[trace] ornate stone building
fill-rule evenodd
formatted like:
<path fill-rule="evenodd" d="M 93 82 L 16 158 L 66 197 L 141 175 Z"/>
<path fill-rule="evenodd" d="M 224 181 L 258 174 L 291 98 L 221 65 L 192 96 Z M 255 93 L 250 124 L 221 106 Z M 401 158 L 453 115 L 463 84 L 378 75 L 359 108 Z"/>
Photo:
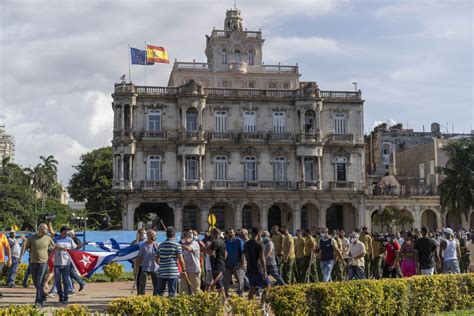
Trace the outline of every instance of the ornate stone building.
<path fill-rule="evenodd" d="M 217 226 L 224 229 L 257 226 L 267 229 L 274 225 L 286 225 L 293 230 L 300 227 L 314 228 L 321 226 L 351 230 L 366 224 L 364 200 L 364 176 L 363 101 L 360 92 L 320 90 L 316 82 L 299 82 L 299 66 L 267 65 L 263 63 L 263 40 L 261 31 L 247 31 L 243 29 L 240 11 L 235 9 L 227 11 L 223 30 L 213 30 L 206 40 L 207 62 L 175 62 L 167 87 L 136 86 L 132 83 L 117 83 L 113 94 L 114 128 L 113 138 L 114 170 L 113 190 L 123 197 L 123 228 L 133 229 L 144 214 L 153 213 L 168 225 L 173 225 L 179 230 L 189 226 L 206 231 L 208 214 L 212 212 L 217 218 Z"/>

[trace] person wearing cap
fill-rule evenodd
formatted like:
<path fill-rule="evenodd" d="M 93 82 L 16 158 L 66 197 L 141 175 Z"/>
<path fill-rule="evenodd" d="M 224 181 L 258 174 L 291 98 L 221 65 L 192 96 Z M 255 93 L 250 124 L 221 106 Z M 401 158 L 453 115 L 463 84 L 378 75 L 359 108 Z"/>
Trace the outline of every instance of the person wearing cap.
<path fill-rule="evenodd" d="M 56 244 L 56 248 L 54 254 L 54 277 L 56 289 L 59 297 L 59 303 L 65 305 L 68 303 L 70 284 L 71 260 L 69 254 L 67 250 L 72 249 L 76 249 L 77 245 L 76 244 L 71 237 L 68 236 L 68 233 L 71 229 L 63 225 L 60 229 L 60 235 L 53 238 L 53 240 Z"/>
<path fill-rule="evenodd" d="M 448 273 L 458 274 L 460 273 L 459 260 L 461 253 L 459 242 L 454 238 L 454 234 L 451 228 L 444 228 L 443 232 L 445 236 L 445 239 L 441 241 L 440 245 L 439 254 L 440 260 L 442 263 L 442 267 L 443 273 Z"/>
<path fill-rule="evenodd" d="M 9 235 L 7 239 L 8 241 L 11 253 L 12 263 L 9 270 L 8 269 L 7 282 L 7 286 L 9 287 L 13 287 L 15 286 L 14 282 L 15 278 L 18 268 L 20 262 L 19 259 L 21 252 L 20 242 L 15 236 L 15 230 L 14 232 L 13 230 L 9 232 Z"/>

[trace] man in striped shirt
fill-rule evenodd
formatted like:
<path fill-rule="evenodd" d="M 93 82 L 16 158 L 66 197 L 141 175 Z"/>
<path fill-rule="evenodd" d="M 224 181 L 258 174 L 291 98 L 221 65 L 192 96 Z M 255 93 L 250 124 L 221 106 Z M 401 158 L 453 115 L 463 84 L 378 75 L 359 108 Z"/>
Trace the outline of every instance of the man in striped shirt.
<path fill-rule="evenodd" d="M 178 267 L 178 261 L 181 268 L 181 274 L 183 275 L 183 279 L 187 280 L 186 269 L 182 253 L 182 247 L 175 239 L 175 229 L 172 227 L 167 227 L 166 234 L 167 239 L 159 245 L 157 252 L 157 262 L 159 265 L 158 273 L 159 273 L 158 279 L 157 294 L 161 296 L 163 295 L 167 284 L 168 284 L 169 297 L 175 297 L 177 286 L 180 275 Z"/>

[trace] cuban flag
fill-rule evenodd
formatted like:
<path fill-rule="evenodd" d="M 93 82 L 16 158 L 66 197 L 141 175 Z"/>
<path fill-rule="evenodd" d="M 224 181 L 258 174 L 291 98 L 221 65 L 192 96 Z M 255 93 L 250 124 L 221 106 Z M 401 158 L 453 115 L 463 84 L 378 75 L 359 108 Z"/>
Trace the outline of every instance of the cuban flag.
<path fill-rule="evenodd" d="M 84 277 L 90 278 L 98 269 L 107 264 L 111 262 L 118 262 L 127 260 L 134 259 L 138 254 L 139 249 L 144 242 L 138 244 L 117 250 L 116 252 L 96 252 L 76 250 L 68 250 L 72 263 L 78 274 Z"/>

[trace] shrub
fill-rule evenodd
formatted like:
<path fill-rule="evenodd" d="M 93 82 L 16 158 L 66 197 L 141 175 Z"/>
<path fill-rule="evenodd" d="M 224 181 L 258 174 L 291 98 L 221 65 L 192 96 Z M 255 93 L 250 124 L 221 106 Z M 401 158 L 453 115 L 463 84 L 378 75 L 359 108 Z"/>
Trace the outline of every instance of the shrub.
<path fill-rule="evenodd" d="M 7 307 L 0 307 L 0 316 L 13 316 L 11 315 L 20 316 L 40 316 L 45 314 L 41 312 L 38 309 L 31 305 L 11 305 Z"/>
<path fill-rule="evenodd" d="M 440 311 L 447 311 L 459 309 L 469 309 L 474 307 L 474 274 L 457 275 L 416 276 L 411 278 L 398 279 L 367 280 L 327 283 L 319 283 L 271 288 L 268 299 L 275 315 L 406 315 L 424 315 Z"/>
<path fill-rule="evenodd" d="M 53 310 L 53 313 L 52 311 L 53 316 L 87 316 L 91 315 L 91 314 L 86 307 L 76 304 L 72 305 L 67 306 L 69 307 Z"/>
<path fill-rule="evenodd" d="M 18 284 L 22 284 L 24 276 L 25 276 L 28 266 L 29 265 L 25 263 L 21 263 L 18 267 L 15 279 L 15 284 L 20 285 Z M 6 284 L 7 280 L 8 271 L 11 269 L 5 265 L 2 271 L 1 275 L 1 279 L 3 284 Z M 32 280 L 31 275 L 28 279 L 28 285 L 32 285 Z"/>
<path fill-rule="evenodd" d="M 263 312 L 256 300 L 249 301 L 248 299 L 238 296 L 233 296 L 227 301 L 230 308 L 230 314 L 234 316 L 250 316 L 263 315 Z"/>
<path fill-rule="evenodd" d="M 111 282 L 114 282 L 123 276 L 124 272 L 124 268 L 121 264 L 114 262 L 112 262 L 104 266 L 103 271 L 104 269 L 104 274 L 109 278 Z"/>

